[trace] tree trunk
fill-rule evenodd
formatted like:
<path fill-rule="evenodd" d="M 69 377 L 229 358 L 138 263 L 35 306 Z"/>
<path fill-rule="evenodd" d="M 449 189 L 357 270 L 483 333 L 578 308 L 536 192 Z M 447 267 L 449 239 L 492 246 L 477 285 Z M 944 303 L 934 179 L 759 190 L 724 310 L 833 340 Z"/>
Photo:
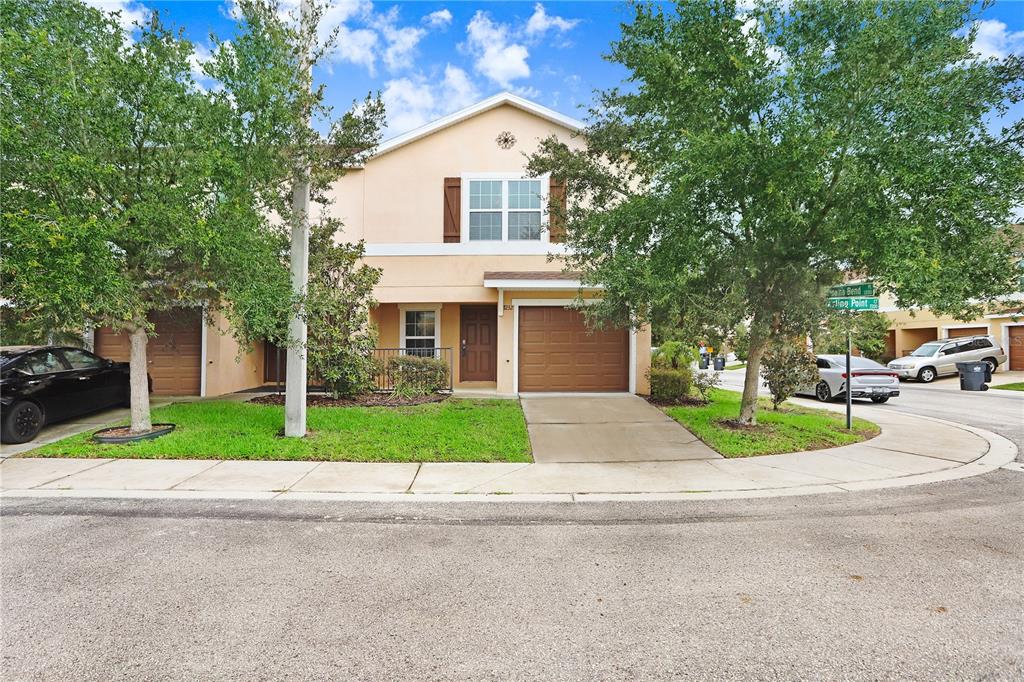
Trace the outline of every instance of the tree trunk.
<path fill-rule="evenodd" d="M 757 402 L 760 379 L 759 371 L 762 357 L 766 348 L 768 339 L 765 334 L 751 330 L 749 340 L 749 348 L 747 362 L 745 370 L 745 377 L 738 423 L 746 425 L 757 425 Z"/>
<path fill-rule="evenodd" d="M 147 365 L 147 348 L 148 336 L 144 327 L 136 327 L 130 330 L 130 389 L 131 433 L 142 433 L 150 431 L 152 427 L 151 422 Z"/>

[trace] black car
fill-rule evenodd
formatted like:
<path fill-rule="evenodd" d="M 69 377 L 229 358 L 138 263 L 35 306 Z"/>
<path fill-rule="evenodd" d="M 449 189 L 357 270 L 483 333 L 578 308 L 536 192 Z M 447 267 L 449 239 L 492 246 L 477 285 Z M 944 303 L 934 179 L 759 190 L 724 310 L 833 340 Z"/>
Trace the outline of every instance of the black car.
<path fill-rule="evenodd" d="M 0 440 L 5 443 L 22 443 L 32 440 L 44 425 L 115 406 L 127 405 L 130 398 L 128 363 L 110 361 L 80 348 L 52 346 L 23 346 L 19 347 L 0 347 Z"/>

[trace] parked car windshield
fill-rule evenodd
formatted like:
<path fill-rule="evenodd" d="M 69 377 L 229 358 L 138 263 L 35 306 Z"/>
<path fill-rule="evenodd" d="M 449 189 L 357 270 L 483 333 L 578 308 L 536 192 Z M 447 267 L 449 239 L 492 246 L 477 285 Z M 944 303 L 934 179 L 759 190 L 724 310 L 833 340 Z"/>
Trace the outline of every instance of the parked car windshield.
<path fill-rule="evenodd" d="M 926 343 L 911 353 L 911 356 L 916 357 L 932 357 L 945 343 Z"/>

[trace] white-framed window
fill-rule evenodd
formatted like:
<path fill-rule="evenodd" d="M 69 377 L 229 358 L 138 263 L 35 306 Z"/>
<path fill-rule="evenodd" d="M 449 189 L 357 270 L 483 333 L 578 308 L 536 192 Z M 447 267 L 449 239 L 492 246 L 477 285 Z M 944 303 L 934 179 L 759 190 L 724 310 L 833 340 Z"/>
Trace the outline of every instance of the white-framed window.
<path fill-rule="evenodd" d="M 488 173 L 463 174 L 463 225 L 468 226 L 461 231 L 463 242 L 507 241 L 520 242 L 526 241 L 548 242 L 548 234 L 544 227 L 544 208 L 548 200 L 550 179 L 546 176 L 531 178 L 520 175 L 512 175 Z"/>
<path fill-rule="evenodd" d="M 440 324 L 440 308 L 413 308 L 401 308 L 400 344 L 405 353 L 410 355 L 431 356 L 438 355 L 436 350 L 439 346 Z"/>

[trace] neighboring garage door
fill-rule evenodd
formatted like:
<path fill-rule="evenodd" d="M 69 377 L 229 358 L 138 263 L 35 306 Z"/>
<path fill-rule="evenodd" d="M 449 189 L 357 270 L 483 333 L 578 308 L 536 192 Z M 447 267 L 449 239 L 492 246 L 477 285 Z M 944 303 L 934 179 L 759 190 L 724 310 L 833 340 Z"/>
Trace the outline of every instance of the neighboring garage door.
<path fill-rule="evenodd" d="M 970 327 L 952 328 L 947 330 L 949 338 L 965 337 L 979 335 L 987 335 L 989 331 L 987 327 L 983 326 L 978 326 L 976 327 Z"/>
<path fill-rule="evenodd" d="M 560 307 L 544 307 L 522 306 L 519 314 L 518 391 L 628 391 L 629 342 L 627 329 L 589 332 L 580 312 Z"/>
<path fill-rule="evenodd" d="M 1024 326 L 1007 326 L 1008 334 L 1008 346 L 1007 353 L 1009 357 L 1009 370 L 1024 370 Z"/>
<path fill-rule="evenodd" d="M 150 338 L 147 345 L 148 371 L 153 383 L 153 393 L 159 395 L 198 395 L 200 391 L 202 321 L 200 310 L 179 309 L 152 314 L 150 318 L 154 324 L 156 336 Z M 114 360 L 128 362 L 130 355 L 130 344 L 127 333 L 114 334 L 109 328 L 100 328 L 95 331 L 94 347 L 97 354 Z"/>

